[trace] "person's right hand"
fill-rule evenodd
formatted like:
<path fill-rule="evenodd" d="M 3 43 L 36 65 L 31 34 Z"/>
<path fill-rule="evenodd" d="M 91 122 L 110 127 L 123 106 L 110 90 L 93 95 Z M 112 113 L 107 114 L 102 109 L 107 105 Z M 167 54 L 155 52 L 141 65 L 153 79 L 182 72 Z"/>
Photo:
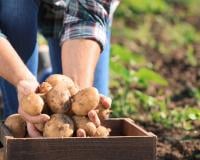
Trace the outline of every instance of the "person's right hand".
<path fill-rule="evenodd" d="M 49 116 L 45 114 L 41 114 L 37 116 L 32 116 L 23 111 L 23 109 L 21 107 L 21 99 L 25 96 L 26 96 L 32 92 L 35 92 L 39 85 L 39 84 L 34 78 L 30 80 L 21 80 L 17 85 L 18 99 L 19 103 L 18 112 L 27 123 L 27 127 L 28 133 L 30 137 L 40 137 L 41 135 L 39 131 L 34 127 L 34 124 L 39 123 L 44 123 L 50 119 L 50 117 Z"/>
<path fill-rule="evenodd" d="M 101 122 L 99 118 L 96 110 L 92 110 L 88 112 L 88 117 L 97 127 L 101 125 Z M 109 109 L 111 107 L 112 99 L 110 97 L 106 97 L 106 96 L 100 94 L 100 102 L 99 102 L 102 106 L 103 107 L 106 109 Z M 86 137 L 86 131 L 83 129 L 79 128 L 76 133 L 77 135 L 77 137 Z"/>

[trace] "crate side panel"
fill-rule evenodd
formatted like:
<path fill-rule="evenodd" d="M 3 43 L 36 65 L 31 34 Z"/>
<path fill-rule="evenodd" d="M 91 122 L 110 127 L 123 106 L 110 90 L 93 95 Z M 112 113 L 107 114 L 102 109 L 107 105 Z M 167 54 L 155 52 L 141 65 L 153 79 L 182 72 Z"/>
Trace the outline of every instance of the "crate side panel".
<path fill-rule="evenodd" d="M 111 131 L 110 135 L 113 136 L 122 136 L 122 131 L 123 133 L 122 129 L 123 121 L 122 119 L 118 119 L 117 118 L 113 119 L 105 120 L 106 121 L 102 122 L 105 127 L 106 125 L 106 127 L 111 129 Z"/>
<path fill-rule="evenodd" d="M 151 136 L 152 138 L 152 135 L 147 132 L 143 129 L 137 125 L 130 119 L 124 119 L 122 127 L 122 132 L 123 136 Z"/>
<path fill-rule="evenodd" d="M 7 146 L 7 160 L 42 160 L 46 159 L 51 160 L 111 160 L 154 160 L 155 156 L 153 147 L 155 147 L 153 143 L 154 143 L 152 137 L 136 137 L 138 138 L 130 137 L 124 138 L 90 138 L 82 139 L 84 138 L 70 139 L 30 139 L 22 140 L 18 139 L 14 140 L 9 140 Z"/>

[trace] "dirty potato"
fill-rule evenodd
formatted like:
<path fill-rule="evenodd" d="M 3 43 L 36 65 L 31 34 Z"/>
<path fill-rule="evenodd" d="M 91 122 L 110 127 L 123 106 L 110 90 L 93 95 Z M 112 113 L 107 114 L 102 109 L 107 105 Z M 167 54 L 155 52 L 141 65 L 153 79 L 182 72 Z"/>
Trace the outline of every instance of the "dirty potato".
<path fill-rule="evenodd" d="M 100 98 L 99 94 L 97 89 L 93 87 L 89 87 L 89 88 L 84 89 L 80 91 L 72 97 L 72 104 L 71 108 L 72 112 L 76 115 L 82 116 L 87 115 L 90 110 L 94 109 L 98 106 Z"/>
<path fill-rule="evenodd" d="M 23 119 L 19 114 L 14 114 L 9 116 L 8 116 L 4 123 L 7 128 L 8 128 L 12 135 L 16 138 L 21 138 L 25 137 L 26 133 L 26 123 Z"/>
<path fill-rule="evenodd" d="M 111 129 L 109 128 L 107 128 L 103 126 L 99 126 L 98 128 L 97 126 L 97 130 L 95 134 L 95 137 L 108 137 L 111 131 Z"/>
<path fill-rule="evenodd" d="M 53 113 L 65 113 L 69 110 L 70 106 L 68 104 L 70 101 L 70 93 L 67 87 L 66 83 L 60 82 L 62 83 L 59 83 L 52 88 L 46 95 L 46 101 L 49 107 Z"/>
<path fill-rule="evenodd" d="M 44 106 L 44 102 L 40 95 L 35 93 L 30 93 L 29 95 L 22 98 L 21 102 L 21 106 L 24 112 L 28 113 L 29 115 L 34 116 L 41 114 L 42 111 Z"/>
<path fill-rule="evenodd" d="M 77 129 L 81 129 L 85 130 L 87 136 L 94 136 L 97 130 L 95 124 L 88 119 L 87 117 L 83 116 L 73 116 L 73 118 L 75 125 Z"/>
<path fill-rule="evenodd" d="M 52 89 L 52 87 L 50 83 L 46 82 L 42 82 L 38 88 L 38 92 L 42 94 L 45 94 Z"/>
<path fill-rule="evenodd" d="M 46 122 L 44 127 L 43 134 L 44 137 L 71 137 L 73 135 L 74 131 L 74 124 L 72 120 L 69 116 L 62 114 L 55 114 L 51 116 L 50 120 Z"/>
<path fill-rule="evenodd" d="M 59 74 L 54 74 L 50 76 L 46 79 L 46 83 L 47 82 L 53 87 L 62 82 L 64 82 L 70 92 L 71 96 L 77 93 L 78 92 L 78 88 L 74 83 L 71 78 L 70 78 L 67 76 Z"/>

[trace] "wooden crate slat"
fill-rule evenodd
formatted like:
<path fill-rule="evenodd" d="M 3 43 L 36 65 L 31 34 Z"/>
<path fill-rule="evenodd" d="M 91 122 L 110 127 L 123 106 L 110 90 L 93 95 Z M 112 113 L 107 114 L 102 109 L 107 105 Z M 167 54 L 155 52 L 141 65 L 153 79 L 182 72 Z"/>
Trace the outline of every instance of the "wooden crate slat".
<path fill-rule="evenodd" d="M 95 139 L 91 138 L 81 139 L 83 138 L 61 139 L 50 139 L 48 142 L 44 139 L 15 139 L 17 140 L 12 139 L 8 139 L 7 146 L 7 153 L 8 155 L 7 160 L 14 160 L 27 159 L 31 157 L 31 160 L 40 160 L 45 159 L 48 155 L 48 160 L 80 160 L 134 160 L 153 160 L 154 158 L 152 145 L 153 141 L 150 137 L 138 137 L 137 139 L 129 137 L 123 139 L 123 141 L 119 138 L 115 138 L 115 140 L 108 138 L 99 138 Z"/>
<path fill-rule="evenodd" d="M 6 140 L 4 139 L 9 138 L 13 138 L 13 137 L 10 132 L 4 124 L 2 120 L 0 123 L 0 140 L 2 143 L 4 147 L 6 144 Z"/>
<path fill-rule="evenodd" d="M 65 138 L 13 138 L 4 124 L 0 124 L 0 130 L 1 141 L 4 145 L 5 160 L 46 160 L 44 159 L 53 160 L 156 160 L 156 137 L 154 134 L 147 132 L 133 123 L 133 121 L 129 119 L 119 118 L 114 118 L 107 120 L 102 123 L 112 129 L 111 137 L 105 138 L 79 138 L 75 137 Z"/>
<path fill-rule="evenodd" d="M 123 120 L 123 125 L 122 129 L 123 133 L 123 136 L 152 136 L 152 134 L 150 134 L 140 127 L 134 123 L 131 119 L 127 118 Z"/>
<path fill-rule="evenodd" d="M 111 136 L 122 136 L 123 135 L 122 131 L 123 119 L 117 118 L 110 118 L 110 119 L 103 122 L 102 122 L 104 126 L 109 127 L 107 128 L 111 128 Z"/>

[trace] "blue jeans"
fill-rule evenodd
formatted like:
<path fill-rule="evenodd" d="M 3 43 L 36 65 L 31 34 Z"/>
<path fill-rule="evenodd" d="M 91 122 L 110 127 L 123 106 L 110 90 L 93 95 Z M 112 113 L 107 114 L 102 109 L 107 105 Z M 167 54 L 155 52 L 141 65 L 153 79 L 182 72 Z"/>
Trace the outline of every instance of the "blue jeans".
<path fill-rule="evenodd" d="M 1 0 L 0 3 L 0 27 L 2 31 L 7 37 L 7 38 L 15 49 L 23 61 L 28 67 L 31 72 L 35 75 L 37 74 L 38 59 L 38 55 L 37 36 L 37 21 L 38 5 L 36 1 L 34 0 L 16 0 L 18 1 L 10 0 Z M 6 81 L 2 79 L 1 78 L 0 84 L 3 96 L 4 107 L 4 111 L 3 116 L 4 118 L 11 114 L 16 113 L 17 111 L 18 106 L 17 95 L 15 87 Z"/>
<path fill-rule="evenodd" d="M 37 76 L 38 58 L 37 33 L 37 18 L 39 7 L 38 0 L 19 0 L 15 1 L 11 0 L 2 0 L 0 3 L 0 28 L 7 37 L 10 42 L 17 52 L 23 61 L 34 75 Z M 108 93 L 108 74 L 109 66 L 108 68 L 109 62 L 110 36 L 110 32 L 108 32 L 108 41 L 107 46 L 103 54 L 102 54 L 96 69 L 94 85 L 98 88 L 101 93 L 107 95 Z M 17 95 L 15 87 L 13 86 L 4 79 L 0 79 L 0 86 L 3 94 L 4 110 L 3 119 L 9 115 L 17 112 L 18 104 Z M 48 41 L 50 49 L 52 68 L 53 73 L 62 73 L 61 64 L 61 53 L 58 40 L 49 37 Z"/>

